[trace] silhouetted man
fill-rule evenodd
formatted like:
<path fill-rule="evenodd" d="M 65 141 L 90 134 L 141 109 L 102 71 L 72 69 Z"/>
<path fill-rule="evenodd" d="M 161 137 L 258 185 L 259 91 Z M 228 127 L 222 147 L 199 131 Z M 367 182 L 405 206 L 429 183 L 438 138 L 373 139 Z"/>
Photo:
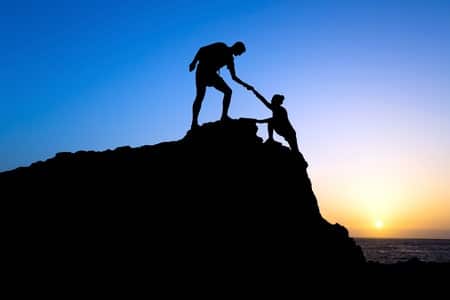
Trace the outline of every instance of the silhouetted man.
<path fill-rule="evenodd" d="M 189 70 L 190 72 L 194 70 L 198 62 L 196 73 L 196 96 L 193 105 L 193 118 L 192 120 L 191 129 L 198 127 L 198 117 L 205 94 L 207 86 L 211 86 L 224 93 L 223 100 L 223 106 L 221 120 L 225 120 L 229 119 L 228 115 L 228 111 L 231 99 L 232 91 L 230 87 L 225 82 L 222 77 L 219 76 L 218 72 L 223 66 L 227 66 L 233 80 L 250 90 L 252 87 L 241 80 L 236 76 L 233 56 L 238 56 L 246 51 L 245 45 L 241 42 L 236 42 L 233 46 L 229 47 L 224 43 L 214 43 L 200 48 L 189 66 Z"/>

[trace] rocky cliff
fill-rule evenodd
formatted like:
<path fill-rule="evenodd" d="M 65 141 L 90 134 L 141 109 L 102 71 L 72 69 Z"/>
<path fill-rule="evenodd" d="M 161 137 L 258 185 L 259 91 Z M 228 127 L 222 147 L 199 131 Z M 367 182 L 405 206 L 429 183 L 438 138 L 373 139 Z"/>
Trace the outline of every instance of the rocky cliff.
<path fill-rule="evenodd" d="M 93 269 L 104 274 L 147 272 L 172 277 L 197 274 L 208 276 L 248 275 L 265 277 L 331 267 L 345 268 L 356 267 L 365 263 L 364 255 L 343 226 L 329 223 L 323 219 L 303 160 L 281 144 L 265 144 L 256 134 L 257 128 L 253 120 L 235 120 L 225 123 L 217 122 L 203 125 L 180 140 L 136 148 L 124 147 L 101 152 L 81 151 L 74 153 L 59 153 L 49 160 L 0 174 L 0 179 L 6 202 L 12 204 L 9 212 L 12 220 L 9 227 L 17 238 L 17 252 L 29 263 L 65 270 Z"/>

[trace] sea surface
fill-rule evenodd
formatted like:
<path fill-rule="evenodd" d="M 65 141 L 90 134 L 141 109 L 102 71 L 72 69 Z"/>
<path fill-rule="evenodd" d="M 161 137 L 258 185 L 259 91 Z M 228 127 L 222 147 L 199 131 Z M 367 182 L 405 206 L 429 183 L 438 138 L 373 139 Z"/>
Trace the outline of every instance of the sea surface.
<path fill-rule="evenodd" d="M 361 247 L 367 260 L 383 263 L 393 263 L 406 261 L 412 258 L 417 258 L 425 262 L 450 262 L 450 239 L 399 239 L 365 238 L 354 238 L 355 242 Z"/>

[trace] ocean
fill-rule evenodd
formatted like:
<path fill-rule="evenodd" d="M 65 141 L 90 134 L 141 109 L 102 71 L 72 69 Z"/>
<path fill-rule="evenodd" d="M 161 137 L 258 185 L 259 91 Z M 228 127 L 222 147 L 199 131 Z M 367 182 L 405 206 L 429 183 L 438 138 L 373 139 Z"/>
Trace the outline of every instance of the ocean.
<path fill-rule="evenodd" d="M 425 262 L 450 262 L 450 239 L 395 239 L 373 238 L 354 238 L 355 242 L 361 247 L 367 260 L 383 263 L 390 263 L 403 262 L 413 258 L 417 258 Z"/>

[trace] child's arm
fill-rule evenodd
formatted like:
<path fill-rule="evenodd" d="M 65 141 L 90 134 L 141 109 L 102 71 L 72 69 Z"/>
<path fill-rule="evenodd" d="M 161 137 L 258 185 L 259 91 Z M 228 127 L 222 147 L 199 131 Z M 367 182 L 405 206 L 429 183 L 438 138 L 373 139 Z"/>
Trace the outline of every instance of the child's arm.
<path fill-rule="evenodd" d="M 251 88 L 252 91 L 258 99 L 262 102 L 263 102 L 264 105 L 270 109 L 272 109 L 271 104 L 267 99 L 266 99 L 258 92 L 253 88 L 252 90 Z"/>
<path fill-rule="evenodd" d="M 256 119 L 255 122 L 258 123 L 267 123 L 272 119 L 270 118 L 265 118 L 267 119 L 262 119 L 260 120 Z"/>

